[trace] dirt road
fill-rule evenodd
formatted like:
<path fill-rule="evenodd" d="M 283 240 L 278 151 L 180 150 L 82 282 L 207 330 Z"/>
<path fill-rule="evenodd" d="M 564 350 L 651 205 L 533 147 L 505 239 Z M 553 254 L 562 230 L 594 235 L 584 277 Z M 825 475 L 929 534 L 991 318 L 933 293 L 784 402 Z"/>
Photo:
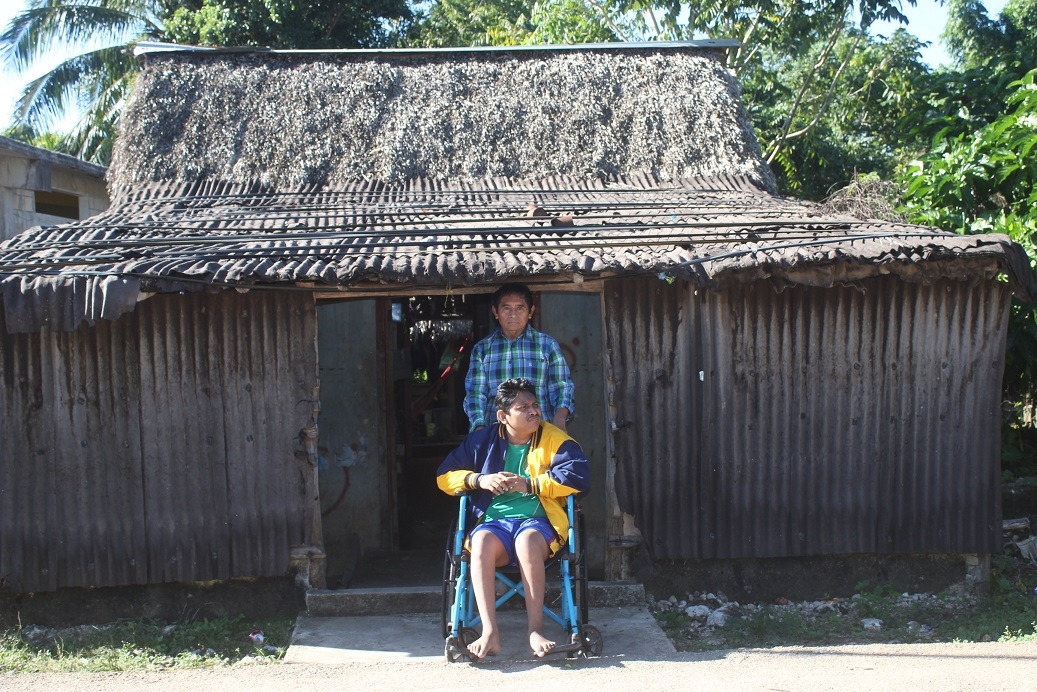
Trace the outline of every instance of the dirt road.
<path fill-rule="evenodd" d="M 604 656 L 598 659 L 487 663 L 472 665 L 437 662 L 354 663 L 333 666 L 301 664 L 243 665 L 218 669 L 149 673 L 0 675 L 0 689 L 9 692 L 49 692 L 57 690 L 120 692 L 161 692 L 170 691 L 213 692 L 305 690 L 385 690 L 409 692 L 432 690 L 493 689 L 539 692 L 546 690 L 617 692 L 628 690 L 731 690 L 876 691 L 1037 690 L 1037 643 L 987 643 L 979 644 L 871 645 L 837 647 L 723 651 L 700 654 L 669 654 L 665 658 L 629 660 L 621 656 Z"/>

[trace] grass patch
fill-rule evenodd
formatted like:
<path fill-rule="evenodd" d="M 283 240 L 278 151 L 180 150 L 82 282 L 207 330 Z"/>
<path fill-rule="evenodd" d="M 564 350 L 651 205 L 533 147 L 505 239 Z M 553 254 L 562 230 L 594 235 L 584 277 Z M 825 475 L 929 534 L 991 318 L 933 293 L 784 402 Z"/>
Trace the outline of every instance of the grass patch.
<path fill-rule="evenodd" d="M 692 617 L 679 610 L 659 611 L 654 616 L 679 651 L 704 651 L 735 648 L 767 648 L 777 646 L 827 646 L 843 644 L 888 643 L 1014 641 L 1037 641 L 1037 601 L 1032 596 L 1037 580 L 1037 568 L 1016 558 L 997 556 L 992 563 L 991 594 L 983 599 L 946 594 L 905 596 L 888 588 L 860 584 L 853 598 L 795 604 L 738 606 L 726 609 L 728 616 L 722 625 L 706 626 L 700 618 Z"/>
<path fill-rule="evenodd" d="M 294 618 L 284 617 L 253 621 L 240 616 L 166 624 L 151 622 L 129 621 L 103 625 L 86 625 L 61 629 L 37 627 L 13 628 L 0 633 L 0 672 L 86 672 L 131 671 L 208 667 L 247 663 L 276 663 L 282 660 L 289 643 Z M 257 646 L 248 638 L 255 628 L 264 631 L 264 641 Z"/>

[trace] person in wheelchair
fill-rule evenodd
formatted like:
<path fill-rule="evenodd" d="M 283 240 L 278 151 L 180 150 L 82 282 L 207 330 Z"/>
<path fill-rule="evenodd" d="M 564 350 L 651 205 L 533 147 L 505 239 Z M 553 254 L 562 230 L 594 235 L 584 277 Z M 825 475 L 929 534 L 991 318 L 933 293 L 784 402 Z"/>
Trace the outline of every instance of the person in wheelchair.
<path fill-rule="evenodd" d="M 529 644 L 535 655 L 542 657 L 556 645 L 543 633 L 543 608 L 545 589 L 545 562 L 561 548 L 568 533 L 567 496 L 585 491 L 589 486 L 589 462 L 579 444 L 559 428 L 542 420 L 534 384 L 525 378 L 504 380 L 495 391 L 496 423 L 469 434 L 465 441 L 448 455 L 437 471 L 437 487 L 451 495 L 472 493 L 471 507 L 478 522 L 470 534 L 472 587 L 482 624 L 482 635 L 467 648 L 479 659 L 500 652 L 500 637 L 496 621 L 495 569 L 509 565 L 518 566 L 526 596 Z"/>

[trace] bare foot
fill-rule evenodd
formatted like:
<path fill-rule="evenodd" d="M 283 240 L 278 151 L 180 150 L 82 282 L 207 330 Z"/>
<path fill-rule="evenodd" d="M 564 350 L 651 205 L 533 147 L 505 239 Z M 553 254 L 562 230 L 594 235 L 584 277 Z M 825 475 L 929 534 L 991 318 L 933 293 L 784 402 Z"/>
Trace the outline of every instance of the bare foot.
<path fill-rule="evenodd" d="M 496 632 L 484 632 L 482 636 L 468 646 L 468 650 L 478 658 L 497 655 L 500 651 L 500 645 L 499 634 Z"/>
<path fill-rule="evenodd" d="M 549 640 L 540 634 L 539 632 L 534 631 L 529 634 L 529 642 L 533 652 L 538 657 L 542 657 L 553 649 L 556 645 L 554 641 Z"/>

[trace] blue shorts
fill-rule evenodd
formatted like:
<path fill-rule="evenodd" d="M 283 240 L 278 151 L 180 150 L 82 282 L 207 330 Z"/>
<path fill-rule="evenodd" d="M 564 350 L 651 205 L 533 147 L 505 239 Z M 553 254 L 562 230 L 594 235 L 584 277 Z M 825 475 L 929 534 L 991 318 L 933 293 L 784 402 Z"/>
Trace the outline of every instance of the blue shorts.
<path fill-rule="evenodd" d="M 551 543 L 556 540 L 557 535 L 553 527 L 545 517 L 533 517 L 525 519 L 511 519 L 505 518 L 481 523 L 472 530 L 471 537 L 480 531 L 489 531 L 498 538 L 506 549 L 509 559 L 509 566 L 517 566 L 517 558 L 515 550 L 515 541 L 518 535 L 524 531 L 531 530 L 536 530 L 543 536 L 550 550 Z"/>

